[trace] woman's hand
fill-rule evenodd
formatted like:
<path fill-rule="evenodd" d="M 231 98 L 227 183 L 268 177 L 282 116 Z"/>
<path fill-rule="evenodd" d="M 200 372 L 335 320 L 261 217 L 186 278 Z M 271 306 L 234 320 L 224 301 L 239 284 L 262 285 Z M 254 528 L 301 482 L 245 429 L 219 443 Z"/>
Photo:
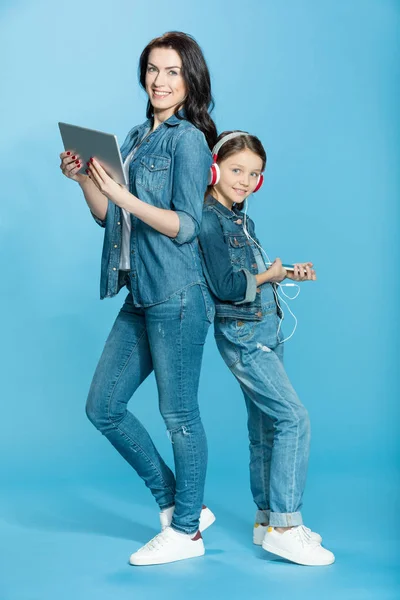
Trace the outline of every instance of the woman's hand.
<path fill-rule="evenodd" d="M 312 267 L 313 267 L 313 263 L 309 262 L 304 263 L 296 263 L 294 266 L 294 271 L 287 271 L 287 277 L 292 280 L 297 281 L 315 281 L 317 278 L 315 271 Z"/>
<path fill-rule="evenodd" d="M 60 168 L 63 174 L 67 177 L 71 179 L 80 183 L 87 179 L 86 175 L 79 174 L 79 170 L 82 168 L 83 164 L 78 154 L 74 154 L 73 151 L 68 150 L 60 154 L 61 163 Z"/>
<path fill-rule="evenodd" d="M 87 165 L 86 173 L 90 179 L 102 194 L 108 198 L 117 205 L 121 205 L 123 199 L 127 189 L 123 186 L 115 182 L 106 172 L 100 164 L 95 158 L 91 158 Z"/>

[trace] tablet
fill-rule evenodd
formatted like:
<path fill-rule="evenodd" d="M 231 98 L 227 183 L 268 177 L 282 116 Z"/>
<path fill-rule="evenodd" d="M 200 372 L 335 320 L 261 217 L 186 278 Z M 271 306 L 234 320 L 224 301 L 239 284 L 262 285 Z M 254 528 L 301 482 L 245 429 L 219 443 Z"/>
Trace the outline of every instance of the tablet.
<path fill-rule="evenodd" d="M 83 162 L 83 166 L 78 173 L 85 174 L 86 168 L 86 164 L 91 157 L 95 157 L 108 174 L 119 184 L 127 185 L 122 159 L 117 139 L 115 135 L 81 127 L 61 122 L 58 123 L 65 150 L 70 150 L 75 152 L 79 155 Z"/>

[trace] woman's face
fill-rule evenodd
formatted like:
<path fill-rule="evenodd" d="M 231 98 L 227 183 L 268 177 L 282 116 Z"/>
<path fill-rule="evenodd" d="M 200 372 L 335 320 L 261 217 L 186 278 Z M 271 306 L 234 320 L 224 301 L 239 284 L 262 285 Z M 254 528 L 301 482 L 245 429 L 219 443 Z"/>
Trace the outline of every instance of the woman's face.
<path fill-rule="evenodd" d="M 182 61 L 179 55 L 175 50 L 167 48 L 154 48 L 149 55 L 145 83 L 146 91 L 155 113 L 164 120 L 170 117 L 175 111 L 177 107 L 183 104 L 186 94 L 186 86 L 182 74 Z"/>
<path fill-rule="evenodd" d="M 217 200 L 221 197 L 230 204 L 243 202 L 246 197 L 253 192 L 258 182 L 258 178 L 262 171 L 263 164 L 262 159 L 256 154 L 247 148 L 242 151 L 236 153 L 219 162 L 220 174 L 220 181 L 213 187 L 217 194 Z"/>

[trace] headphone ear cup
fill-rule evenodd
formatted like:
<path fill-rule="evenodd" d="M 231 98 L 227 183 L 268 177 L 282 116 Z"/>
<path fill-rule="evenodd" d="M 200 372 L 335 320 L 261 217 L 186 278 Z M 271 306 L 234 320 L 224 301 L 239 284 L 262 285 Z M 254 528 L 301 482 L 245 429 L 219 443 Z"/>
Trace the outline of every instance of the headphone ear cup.
<path fill-rule="evenodd" d="M 264 175 L 261 173 L 259 176 L 257 184 L 253 192 L 254 193 L 258 191 L 262 187 L 264 180 Z"/>
<path fill-rule="evenodd" d="M 219 166 L 217 163 L 213 163 L 210 168 L 208 183 L 208 185 L 212 185 L 211 186 L 215 185 L 219 182 L 220 178 L 220 171 Z"/>

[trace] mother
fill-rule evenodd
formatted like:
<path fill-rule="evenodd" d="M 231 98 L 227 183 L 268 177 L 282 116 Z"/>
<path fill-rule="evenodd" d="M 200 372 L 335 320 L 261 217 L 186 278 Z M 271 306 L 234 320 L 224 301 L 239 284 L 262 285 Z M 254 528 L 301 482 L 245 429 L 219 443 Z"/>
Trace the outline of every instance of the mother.
<path fill-rule="evenodd" d="M 142 52 L 139 65 L 140 83 L 148 95 L 147 120 L 130 131 L 121 149 L 129 184 L 129 191 L 112 180 L 94 158 L 87 165 L 86 175 L 79 174 L 82 164 L 80 157 L 72 151 L 61 153 L 61 169 L 65 175 L 79 184 L 94 218 L 105 230 L 101 275 L 101 298 L 114 296 L 125 285 L 129 293 L 109 335 L 95 373 L 87 402 L 87 416 L 142 478 L 160 507 L 163 531 L 131 556 L 130 563 L 137 565 L 166 563 L 204 554 L 204 545 L 199 529 L 199 519 L 202 508 L 207 456 L 207 444 L 199 412 L 197 395 L 204 343 L 214 309 L 202 272 L 197 241 L 211 157 L 210 149 L 216 142 L 216 127 L 209 114 L 212 101 L 209 72 L 200 48 L 192 37 L 180 32 L 170 32 L 151 41 Z M 165 463 L 143 425 L 127 408 L 129 400 L 140 385 L 154 369 L 156 379 L 160 410 L 173 445 L 175 475 Z M 206 508 L 202 513 L 203 529 L 215 519 Z"/>

